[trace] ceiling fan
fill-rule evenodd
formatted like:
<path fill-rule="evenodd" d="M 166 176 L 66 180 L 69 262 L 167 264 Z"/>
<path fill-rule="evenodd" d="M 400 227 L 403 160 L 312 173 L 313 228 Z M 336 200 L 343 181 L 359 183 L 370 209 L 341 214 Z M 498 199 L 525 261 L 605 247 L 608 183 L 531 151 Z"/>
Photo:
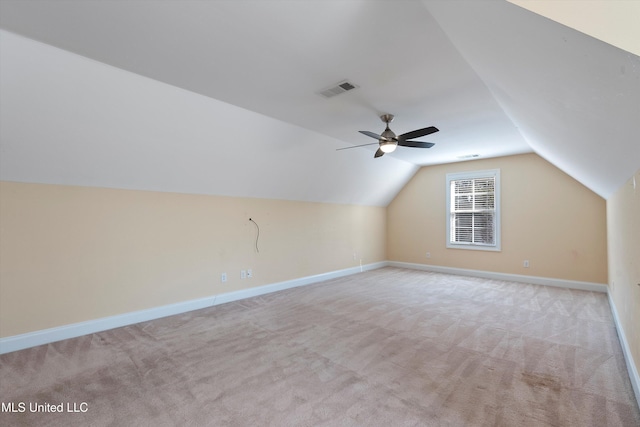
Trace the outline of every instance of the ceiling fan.
<path fill-rule="evenodd" d="M 435 145 L 434 143 L 417 141 L 411 141 L 413 139 L 428 135 L 439 131 L 436 127 L 432 126 L 425 128 L 416 130 L 402 134 L 398 136 L 389 128 L 389 124 L 394 118 L 394 114 L 384 114 L 379 117 L 386 124 L 386 128 L 381 135 L 367 131 L 358 131 L 361 133 L 372 138 L 378 139 L 379 147 L 374 156 L 374 158 L 380 157 L 387 153 L 393 152 L 398 146 L 421 148 L 430 148 Z M 376 144 L 376 143 L 365 144 L 336 149 L 341 150 L 365 146 Z"/>

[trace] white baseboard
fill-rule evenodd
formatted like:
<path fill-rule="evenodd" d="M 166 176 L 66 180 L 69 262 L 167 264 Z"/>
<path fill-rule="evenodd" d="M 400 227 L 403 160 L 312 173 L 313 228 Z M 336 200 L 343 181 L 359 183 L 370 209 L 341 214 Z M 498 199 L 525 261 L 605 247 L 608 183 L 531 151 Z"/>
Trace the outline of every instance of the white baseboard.
<path fill-rule="evenodd" d="M 356 267 L 325 273 L 277 283 L 242 290 L 218 295 L 217 297 L 216 304 L 220 304 L 266 294 L 296 287 L 307 285 L 319 282 L 349 275 L 365 271 L 373 270 L 387 266 L 387 261 L 374 263 Z"/>
<path fill-rule="evenodd" d="M 155 319 L 204 308 L 214 305 L 215 297 L 213 296 L 142 310 L 76 323 L 3 338 L 0 338 L 0 354 L 2 354 L 40 345 L 77 337 Z"/>
<path fill-rule="evenodd" d="M 511 274 L 419 264 L 390 261 L 385 261 L 301 278 L 212 296 L 93 320 L 8 337 L 0 338 L 0 354 L 7 353 L 27 348 L 147 321 L 209 307 L 216 305 L 315 283 L 388 266 L 460 275 L 543 285 L 607 293 L 609 287 L 603 284 Z M 608 294 L 611 309 L 626 362 L 629 375 L 636 398 L 640 407 L 640 377 L 636 368 L 626 337 L 610 294 Z"/>
<path fill-rule="evenodd" d="M 603 284 L 511 274 L 419 264 L 390 261 L 385 261 L 276 283 L 158 307 L 42 330 L 0 339 L 0 354 L 7 353 L 71 338 L 187 312 L 243 299 L 319 282 L 388 266 L 460 275 L 543 285 L 608 293 L 608 286 Z M 608 294 L 609 302 L 626 362 L 629 375 L 636 398 L 640 407 L 640 378 L 623 329 L 610 294 Z"/>
<path fill-rule="evenodd" d="M 168 305 L 82 322 L 27 333 L 8 337 L 0 338 L 0 354 L 6 353 L 72 338 L 147 321 L 200 309 L 220 304 L 300 286 L 306 285 L 379 268 L 386 266 L 387 262 L 380 262 L 301 278 L 212 296 Z"/>
<path fill-rule="evenodd" d="M 618 332 L 618 337 L 622 348 L 626 363 L 629 376 L 639 408 L 640 406 L 640 376 L 638 372 L 627 340 L 626 335 L 621 323 L 614 303 L 610 293 L 608 295 L 609 302 L 613 316 L 615 325 Z"/>
<path fill-rule="evenodd" d="M 484 278 L 491 279 L 550 286 L 573 289 L 599 292 L 608 293 L 608 286 L 605 284 L 550 278 L 493 272 L 488 271 L 467 269 L 447 267 L 423 264 L 389 261 L 386 265 L 395 267 L 437 272 L 441 273 Z"/>

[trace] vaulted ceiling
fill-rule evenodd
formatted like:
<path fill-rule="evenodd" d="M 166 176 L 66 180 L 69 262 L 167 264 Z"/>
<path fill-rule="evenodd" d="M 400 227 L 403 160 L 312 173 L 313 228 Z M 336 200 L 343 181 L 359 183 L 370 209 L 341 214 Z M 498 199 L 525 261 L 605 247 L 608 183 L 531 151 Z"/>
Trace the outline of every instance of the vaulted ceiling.
<path fill-rule="evenodd" d="M 468 154 L 486 158 L 534 151 L 606 199 L 640 167 L 640 57 L 636 55 L 506 1 L 280 1 L 99 1 L 63 0 L 49 2 L 3 0 L 0 4 L 0 178 L 6 180 L 386 206 L 420 166 L 458 161 Z M 364 129 L 380 134 L 385 127 L 378 117 L 385 112 L 397 116 L 391 126 L 397 134 L 435 124 L 441 131 L 421 139 L 437 144 L 432 149 L 402 148 L 374 160 L 375 145 L 336 152 L 337 148 L 376 142 L 357 132 Z M 359 87 L 328 99 L 318 92 L 346 79 Z"/>

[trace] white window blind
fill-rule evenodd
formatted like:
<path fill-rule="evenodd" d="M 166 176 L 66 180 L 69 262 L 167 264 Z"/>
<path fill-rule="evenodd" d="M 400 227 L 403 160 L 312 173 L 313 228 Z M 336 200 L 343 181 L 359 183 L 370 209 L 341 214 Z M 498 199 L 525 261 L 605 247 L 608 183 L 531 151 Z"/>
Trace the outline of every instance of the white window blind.
<path fill-rule="evenodd" d="M 447 174 L 447 201 L 448 219 L 447 230 L 448 238 L 447 247 L 452 247 L 472 249 L 500 250 L 499 233 L 499 170 L 484 171 L 452 174 Z"/>

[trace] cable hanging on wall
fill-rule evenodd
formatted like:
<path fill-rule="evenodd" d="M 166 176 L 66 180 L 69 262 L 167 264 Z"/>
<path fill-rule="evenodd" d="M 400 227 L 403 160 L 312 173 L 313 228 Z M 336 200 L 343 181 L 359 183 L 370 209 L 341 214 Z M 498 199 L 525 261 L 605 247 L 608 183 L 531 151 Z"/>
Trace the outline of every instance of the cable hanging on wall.
<path fill-rule="evenodd" d="M 256 239 L 255 244 L 255 248 L 257 253 L 259 253 L 258 242 L 260 234 L 260 230 L 258 224 L 251 218 L 249 218 L 249 221 L 254 223 L 256 227 L 257 231 Z"/>

